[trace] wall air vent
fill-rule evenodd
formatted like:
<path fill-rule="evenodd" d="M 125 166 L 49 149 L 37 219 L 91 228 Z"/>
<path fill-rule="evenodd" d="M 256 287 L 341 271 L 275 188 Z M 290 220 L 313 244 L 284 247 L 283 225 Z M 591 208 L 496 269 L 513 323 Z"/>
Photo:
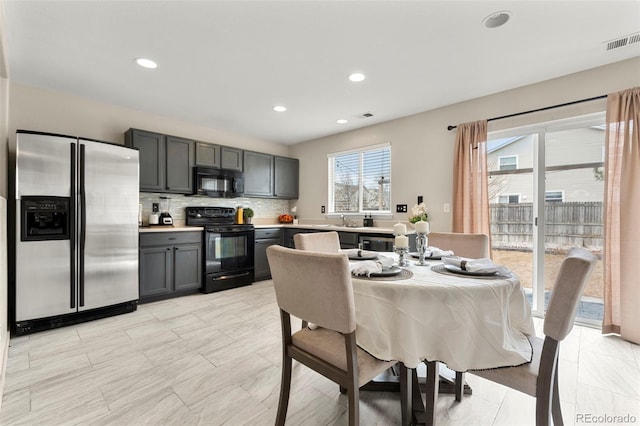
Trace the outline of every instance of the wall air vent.
<path fill-rule="evenodd" d="M 640 43 L 640 32 L 628 35 L 612 40 L 603 43 L 603 45 L 607 51 L 619 48 L 638 43 Z"/>

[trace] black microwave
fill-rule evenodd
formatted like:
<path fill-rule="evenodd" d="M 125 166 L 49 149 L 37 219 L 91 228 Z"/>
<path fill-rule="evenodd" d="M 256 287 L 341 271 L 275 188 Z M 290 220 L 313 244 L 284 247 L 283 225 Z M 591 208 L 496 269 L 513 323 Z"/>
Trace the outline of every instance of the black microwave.
<path fill-rule="evenodd" d="M 244 178 L 243 173 L 238 171 L 203 167 L 194 167 L 194 185 L 193 194 L 219 198 L 231 198 L 244 196 Z"/>

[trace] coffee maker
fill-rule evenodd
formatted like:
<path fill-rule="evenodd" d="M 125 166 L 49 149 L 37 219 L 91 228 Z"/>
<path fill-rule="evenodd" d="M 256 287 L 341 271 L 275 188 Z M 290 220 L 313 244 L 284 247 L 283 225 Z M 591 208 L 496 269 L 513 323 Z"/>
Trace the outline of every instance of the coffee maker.
<path fill-rule="evenodd" d="M 160 197 L 160 211 L 161 211 L 159 219 L 159 224 L 167 226 L 169 225 L 173 225 L 173 220 L 169 212 L 170 204 L 170 197 Z"/>

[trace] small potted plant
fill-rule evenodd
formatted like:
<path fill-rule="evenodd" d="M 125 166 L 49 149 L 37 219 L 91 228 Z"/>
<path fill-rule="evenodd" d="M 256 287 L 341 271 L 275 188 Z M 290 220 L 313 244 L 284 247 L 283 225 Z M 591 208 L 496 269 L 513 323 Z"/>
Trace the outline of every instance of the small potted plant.
<path fill-rule="evenodd" d="M 246 207 L 243 211 L 244 219 L 245 223 L 250 224 L 252 221 L 252 217 L 254 216 L 254 212 L 250 207 Z"/>

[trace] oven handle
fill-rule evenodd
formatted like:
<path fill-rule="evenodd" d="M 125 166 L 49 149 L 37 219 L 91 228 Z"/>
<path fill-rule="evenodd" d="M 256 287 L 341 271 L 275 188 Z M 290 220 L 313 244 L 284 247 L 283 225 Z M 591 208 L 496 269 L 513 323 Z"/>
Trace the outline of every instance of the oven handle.
<path fill-rule="evenodd" d="M 219 234 L 222 236 L 229 235 L 236 235 L 243 234 L 250 235 L 255 232 L 252 228 L 252 230 L 243 229 L 223 228 L 217 228 L 219 229 L 211 228 L 213 229 L 208 229 L 207 228 L 206 233 L 210 233 Z"/>
<path fill-rule="evenodd" d="M 242 273 L 227 275 L 217 276 L 216 275 L 215 280 L 224 280 L 231 279 L 244 276 L 250 275 L 250 272 L 242 272 Z"/>

